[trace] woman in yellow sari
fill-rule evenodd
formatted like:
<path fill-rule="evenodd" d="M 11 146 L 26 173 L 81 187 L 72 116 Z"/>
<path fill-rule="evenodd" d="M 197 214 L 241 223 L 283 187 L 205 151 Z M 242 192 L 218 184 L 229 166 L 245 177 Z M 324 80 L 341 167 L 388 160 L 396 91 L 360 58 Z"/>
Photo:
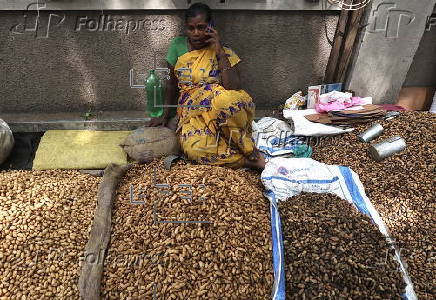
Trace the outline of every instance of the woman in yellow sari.
<path fill-rule="evenodd" d="M 258 169 L 263 169 L 265 164 L 263 157 L 255 147 L 251 134 L 251 123 L 254 117 L 255 105 L 251 98 L 244 90 L 240 89 L 240 77 L 237 65 L 241 60 L 230 48 L 222 46 L 217 30 L 212 27 L 211 9 L 206 5 L 201 3 L 194 3 L 188 10 L 186 14 L 186 29 L 187 37 L 176 37 L 171 43 L 167 56 L 168 66 L 171 72 L 171 78 L 167 88 L 165 103 L 170 105 L 179 90 L 177 112 L 179 119 L 177 131 L 183 151 L 189 160 L 204 164 L 219 165 L 235 168 L 246 167 Z M 151 126 L 165 125 L 169 117 L 169 110 L 166 106 L 163 116 L 152 120 Z"/>

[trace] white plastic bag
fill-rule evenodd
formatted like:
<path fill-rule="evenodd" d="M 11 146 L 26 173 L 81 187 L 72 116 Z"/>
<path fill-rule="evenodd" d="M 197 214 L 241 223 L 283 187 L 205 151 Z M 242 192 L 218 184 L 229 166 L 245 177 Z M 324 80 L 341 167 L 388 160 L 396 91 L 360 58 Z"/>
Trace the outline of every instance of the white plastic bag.
<path fill-rule="evenodd" d="M 345 129 L 334 126 L 318 123 L 312 122 L 306 119 L 304 115 L 317 114 L 316 109 L 307 109 L 305 110 L 283 110 L 283 116 L 287 119 L 289 119 L 292 123 L 294 135 L 299 136 L 324 136 L 341 134 L 343 133 L 352 131 L 354 129 Z"/>
<path fill-rule="evenodd" d="M 4 122 L 1 118 L 0 120 L 0 164 L 2 164 L 8 157 L 14 145 L 14 140 L 12 132 L 6 122 Z"/>
<path fill-rule="evenodd" d="M 337 195 L 342 198 L 349 200 L 350 204 L 353 201 L 347 197 L 341 187 L 340 177 L 340 173 L 337 169 L 337 166 L 326 165 L 310 158 L 281 158 L 280 157 L 270 159 L 262 173 L 261 179 L 267 190 L 273 191 L 277 200 L 284 200 L 297 195 L 302 192 L 329 193 Z"/>
<path fill-rule="evenodd" d="M 305 98 L 302 94 L 302 91 L 300 91 L 294 94 L 289 98 L 285 101 L 284 109 L 298 110 L 299 109 L 303 107 L 306 103 L 306 96 Z"/>

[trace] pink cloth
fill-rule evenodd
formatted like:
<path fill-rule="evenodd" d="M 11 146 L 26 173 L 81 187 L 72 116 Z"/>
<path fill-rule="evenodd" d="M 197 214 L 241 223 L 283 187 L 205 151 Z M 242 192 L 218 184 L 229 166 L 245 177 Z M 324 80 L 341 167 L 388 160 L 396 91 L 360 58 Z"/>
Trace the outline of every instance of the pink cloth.
<path fill-rule="evenodd" d="M 405 111 L 407 110 L 403 107 L 398 105 L 388 104 L 379 104 L 381 107 L 387 111 Z"/>
<path fill-rule="evenodd" d="M 352 97 L 349 99 L 344 100 L 346 101 L 342 100 L 344 99 L 336 100 L 326 103 L 317 103 L 315 107 L 316 111 L 319 113 L 324 112 L 341 110 L 354 106 L 365 104 L 368 104 L 360 97 Z"/>

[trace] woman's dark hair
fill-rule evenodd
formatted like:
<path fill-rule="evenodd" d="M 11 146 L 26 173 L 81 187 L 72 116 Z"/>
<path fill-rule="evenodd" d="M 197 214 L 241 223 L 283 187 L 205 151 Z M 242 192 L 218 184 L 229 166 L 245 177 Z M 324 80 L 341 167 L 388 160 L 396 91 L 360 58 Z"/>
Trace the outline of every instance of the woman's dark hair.
<path fill-rule="evenodd" d="M 185 19 L 185 21 L 187 21 L 189 17 L 190 18 L 196 17 L 198 15 L 204 15 L 206 18 L 206 22 L 209 22 L 212 18 L 212 14 L 211 10 L 209 6 L 203 3 L 195 3 L 191 5 L 186 12 Z"/>

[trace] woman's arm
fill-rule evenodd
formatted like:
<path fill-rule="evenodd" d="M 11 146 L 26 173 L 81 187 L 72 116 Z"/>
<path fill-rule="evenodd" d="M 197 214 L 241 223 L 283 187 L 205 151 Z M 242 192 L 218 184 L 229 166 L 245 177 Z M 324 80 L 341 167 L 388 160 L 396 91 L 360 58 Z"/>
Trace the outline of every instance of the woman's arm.
<path fill-rule="evenodd" d="M 167 67 L 170 71 L 170 77 L 169 81 L 167 85 L 166 92 L 165 103 L 166 107 L 164 109 L 164 115 L 169 116 L 169 112 L 171 108 L 167 106 L 170 105 L 174 104 L 177 100 L 178 92 L 178 80 L 175 74 L 174 66 L 173 66 L 168 63 L 167 62 Z"/>
<path fill-rule="evenodd" d="M 174 72 L 174 67 L 168 63 L 167 62 L 167 67 L 170 71 L 170 78 L 167 84 L 164 103 L 165 105 L 163 109 L 164 111 L 162 116 L 157 118 L 152 118 L 151 122 L 150 122 L 149 126 L 152 127 L 163 125 L 165 126 L 168 121 L 169 117 L 170 109 L 169 105 L 172 105 L 178 94 L 178 80 Z"/>
<path fill-rule="evenodd" d="M 229 60 L 225 54 L 223 47 L 221 51 L 222 52 L 218 53 L 217 52 L 217 57 L 219 68 L 221 75 L 223 87 L 227 90 L 237 90 L 241 89 L 241 86 L 239 70 L 235 64 L 232 68 Z"/>
<path fill-rule="evenodd" d="M 211 43 L 215 50 L 220 72 L 221 73 L 222 83 L 223 87 L 228 90 L 237 90 L 241 89 L 240 78 L 239 72 L 237 67 L 235 66 L 232 67 L 228 58 L 225 53 L 223 46 L 221 44 L 219 34 L 217 30 L 209 26 L 208 27 L 209 31 L 207 34 L 210 38 L 205 42 Z"/>

